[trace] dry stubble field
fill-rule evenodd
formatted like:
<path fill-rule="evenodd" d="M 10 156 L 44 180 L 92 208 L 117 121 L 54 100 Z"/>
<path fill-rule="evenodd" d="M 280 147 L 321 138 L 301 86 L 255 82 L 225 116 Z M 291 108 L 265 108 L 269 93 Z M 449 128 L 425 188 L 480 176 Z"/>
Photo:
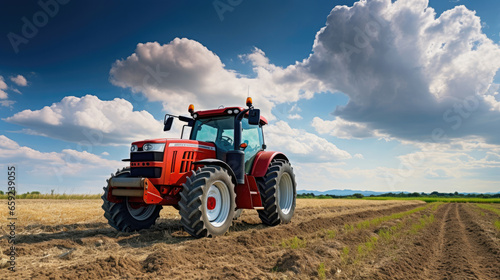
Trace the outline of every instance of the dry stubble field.
<path fill-rule="evenodd" d="M 225 236 L 215 238 L 193 239 L 182 230 L 177 211 L 170 207 L 164 208 L 156 225 L 151 229 L 133 233 L 119 233 L 108 226 L 102 215 L 101 200 L 17 200 L 17 210 L 19 214 L 17 234 L 17 272 L 13 273 L 4 268 L 0 269 L 0 279 L 260 279 L 498 279 L 500 275 L 500 230 L 493 224 L 499 220 L 498 212 L 500 205 L 492 205 L 494 210 L 481 208 L 474 204 L 433 203 L 427 204 L 417 201 L 316 200 L 299 199 L 292 223 L 271 228 L 262 225 L 255 211 L 246 210 Z M 4 264 L 8 251 L 5 211 L 1 211 L 2 231 L 0 245 Z"/>

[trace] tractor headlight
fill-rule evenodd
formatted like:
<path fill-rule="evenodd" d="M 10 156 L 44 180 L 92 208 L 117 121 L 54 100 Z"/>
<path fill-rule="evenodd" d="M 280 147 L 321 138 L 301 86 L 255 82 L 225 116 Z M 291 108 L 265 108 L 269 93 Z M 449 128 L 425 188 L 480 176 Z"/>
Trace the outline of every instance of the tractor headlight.
<path fill-rule="evenodd" d="M 239 110 L 238 109 L 234 109 L 233 113 L 234 111 L 234 114 L 238 114 L 239 112 Z"/>
<path fill-rule="evenodd" d="M 228 110 L 227 112 L 228 114 L 232 114 L 234 112 L 232 110 Z"/>
<path fill-rule="evenodd" d="M 132 145 L 130 149 L 130 152 L 136 152 L 138 149 L 137 145 Z"/>
<path fill-rule="evenodd" d="M 143 145 L 143 151 L 152 151 L 163 152 L 165 147 L 165 144 L 163 143 L 147 143 Z"/>

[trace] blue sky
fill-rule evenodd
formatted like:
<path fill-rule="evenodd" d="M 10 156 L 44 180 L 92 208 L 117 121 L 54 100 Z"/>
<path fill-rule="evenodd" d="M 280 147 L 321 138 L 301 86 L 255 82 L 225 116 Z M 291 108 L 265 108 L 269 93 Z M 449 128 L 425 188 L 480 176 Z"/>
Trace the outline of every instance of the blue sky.
<path fill-rule="evenodd" d="M 180 128 L 164 134 L 160 122 L 166 112 L 184 114 L 189 102 L 200 109 L 243 104 L 248 90 L 271 122 L 265 131 L 268 148 L 285 152 L 290 158 L 297 174 L 298 188 L 310 190 L 347 189 L 390 191 L 496 192 L 500 190 L 500 132 L 499 61 L 500 22 L 498 1 L 427 1 L 423 0 L 317 1 L 313 4 L 303 1 L 145 1 L 42 1 L 43 5 L 30 1 L 2 4 L 0 32 L 3 36 L 0 42 L 0 167 L 5 171 L 8 164 L 18 165 L 21 191 L 96 193 L 100 191 L 110 173 L 123 166 L 119 159 L 128 158 L 128 147 L 131 141 L 155 137 L 178 137 Z"/>

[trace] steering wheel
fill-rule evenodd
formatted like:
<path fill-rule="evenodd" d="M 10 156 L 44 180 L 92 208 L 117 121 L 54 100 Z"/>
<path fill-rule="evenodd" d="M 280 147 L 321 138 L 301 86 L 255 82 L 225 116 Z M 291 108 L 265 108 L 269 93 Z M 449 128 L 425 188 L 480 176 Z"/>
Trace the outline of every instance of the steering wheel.
<path fill-rule="evenodd" d="M 228 136 L 221 136 L 221 143 L 225 146 L 232 146 L 233 144 L 233 139 Z"/>

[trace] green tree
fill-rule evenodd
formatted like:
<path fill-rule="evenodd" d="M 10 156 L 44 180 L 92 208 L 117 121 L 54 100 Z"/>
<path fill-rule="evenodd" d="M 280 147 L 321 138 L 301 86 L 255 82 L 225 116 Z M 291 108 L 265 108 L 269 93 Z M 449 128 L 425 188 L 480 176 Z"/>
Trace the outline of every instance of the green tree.
<path fill-rule="evenodd" d="M 360 199 L 364 197 L 364 195 L 360 193 L 356 193 L 352 195 L 353 197 L 358 198 Z"/>

